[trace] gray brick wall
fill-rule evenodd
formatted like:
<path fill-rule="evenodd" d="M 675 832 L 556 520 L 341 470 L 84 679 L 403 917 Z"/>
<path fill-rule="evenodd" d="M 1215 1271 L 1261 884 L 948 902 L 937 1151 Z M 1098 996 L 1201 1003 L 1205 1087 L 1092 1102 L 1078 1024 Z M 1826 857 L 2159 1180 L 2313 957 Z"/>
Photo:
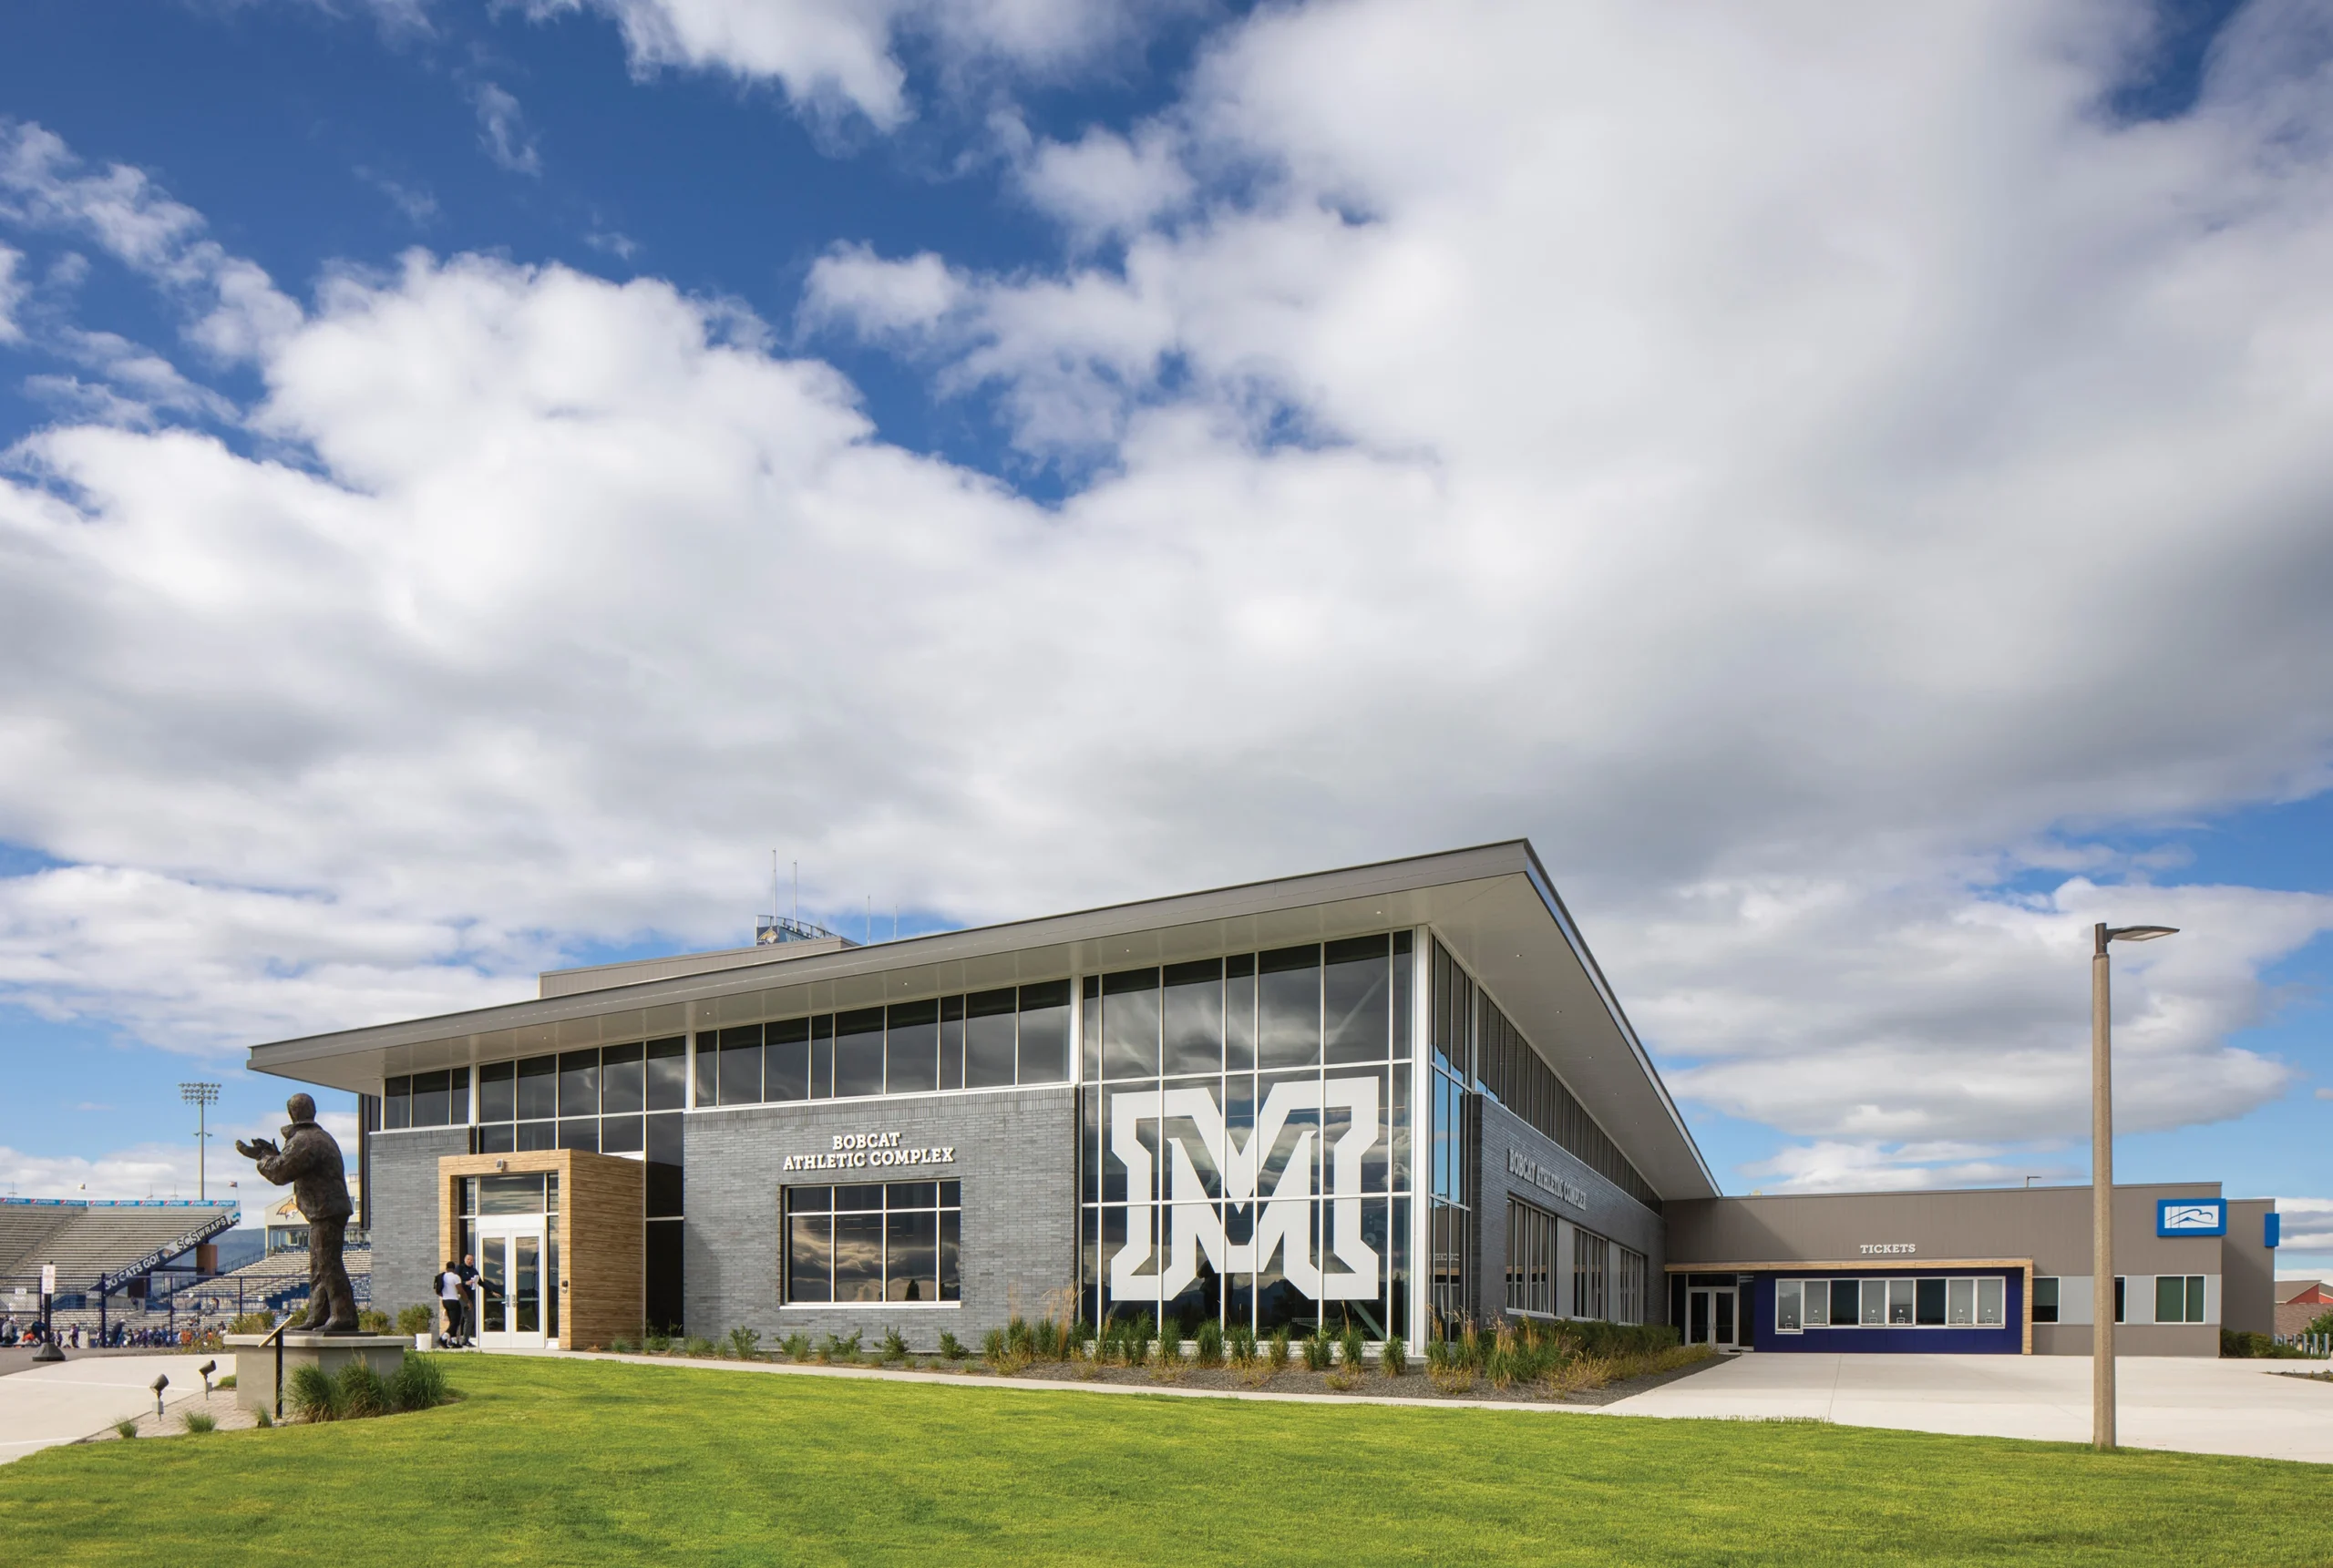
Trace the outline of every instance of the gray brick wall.
<path fill-rule="evenodd" d="M 469 1130 L 464 1126 L 375 1133 L 372 1138 L 373 1307 L 394 1316 L 400 1307 L 416 1303 L 434 1304 L 433 1278 L 444 1260 L 437 1252 L 438 1207 L 437 1173 L 439 1156 L 468 1153 Z"/>
<path fill-rule="evenodd" d="M 970 1346 L 1016 1311 L 1032 1317 L 1045 1308 L 1047 1295 L 1074 1282 L 1074 1094 L 1067 1086 L 920 1098 L 755 1107 L 690 1113 L 685 1132 L 684 1317 L 690 1332 L 714 1338 L 741 1325 L 770 1339 L 798 1331 L 814 1337 L 862 1330 L 869 1347 L 894 1323 L 914 1350 L 933 1351 L 943 1329 Z M 784 1184 L 919 1179 L 955 1179 L 962 1183 L 962 1301 L 958 1307 L 858 1306 L 779 1308 L 779 1189 Z M 899 1132 L 907 1146 L 953 1145 L 955 1163 L 903 1170 L 787 1173 L 781 1168 L 787 1155 L 827 1152 L 834 1134 Z"/>
<path fill-rule="evenodd" d="M 1480 1103 L 1475 1298 L 1486 1318 L 1498 1316 L 1506 1300 L 1506 1204 L 1510 1194 L 1646 1255 L 1647 1276 L 1642 1317 L 1651 1323 L 1668 1318 L 1663 1219 L 1506 1107 L 1484 1098 Z M 1509 1151 L 1517 1150 L 1542 1169 L 1584 1193 L 1588 1205 L 1585 1212 L 1509 1170 Z"/>

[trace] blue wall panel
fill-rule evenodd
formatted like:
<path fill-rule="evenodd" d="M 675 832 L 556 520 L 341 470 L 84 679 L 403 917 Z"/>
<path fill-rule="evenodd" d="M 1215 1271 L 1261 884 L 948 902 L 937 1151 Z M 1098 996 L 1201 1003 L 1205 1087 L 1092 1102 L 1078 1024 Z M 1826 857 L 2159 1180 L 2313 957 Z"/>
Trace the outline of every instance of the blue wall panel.
<path fill-rule="evenodd" d="M 2023 1347 L 2024 1271 L 1959 1269 L 1929 1270 L 1874 1270 L 1853 1276 L 1862 1278 L 2007 1277 L 2004 1327 L 1965 1328 L 1899 1327 L 1820 1327 L 1789 1335 L 1774 1330 L 1775 1283 L 1780 1279 L 1826 1279 L 1846 1276 L 1831 1273 L 1796 1272 L 1758 1275 L 1753 1287 L 1752 1348 L 1762 1352 L 1979 1354 L 2020 1354 Z"/>

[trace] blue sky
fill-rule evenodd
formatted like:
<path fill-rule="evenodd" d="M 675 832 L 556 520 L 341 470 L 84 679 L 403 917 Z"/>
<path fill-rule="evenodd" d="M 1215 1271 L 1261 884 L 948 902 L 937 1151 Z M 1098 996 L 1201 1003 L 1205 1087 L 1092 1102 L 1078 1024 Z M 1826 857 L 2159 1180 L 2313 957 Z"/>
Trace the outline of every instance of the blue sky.
<path fill-rule="evenodd" d="M 921 930 L 1526 834 L 1554 869 L 1730 1190 L 2077 1178 L 2087 919 L 2169 919 L 2189 930 L 2124 967 L 2126 1178 L 2207 1178 L 2289 1200 L 2314 1266 L 2333 1266 L 2325 1132 L 2333 1112 L 2333 693 L 2326 398 L 2306 345 L 2333 341 L 2333 137 L 2325 43 L 2289 4 L 1977 5 L 1801 37 L 1771 17 L 1589 5 L 1542 17 L 1369 3 L 1274 8 L 1013 0 L 807 8 L 781 0 L 474 5 L 452 0 L 194 0 L 105 8 L 25 0 L 0 59 L 0 1164 L 17 1191 L 191 1191 L 180 1078 L 220 1077 L 229 1130 L 269 1125 L 279 1089 L 236 1068 L 252 1040 L 525 994 L 538 967 L 737 940 L 764 897 L 769 851 L 800 859 L 812 913 Z"/>

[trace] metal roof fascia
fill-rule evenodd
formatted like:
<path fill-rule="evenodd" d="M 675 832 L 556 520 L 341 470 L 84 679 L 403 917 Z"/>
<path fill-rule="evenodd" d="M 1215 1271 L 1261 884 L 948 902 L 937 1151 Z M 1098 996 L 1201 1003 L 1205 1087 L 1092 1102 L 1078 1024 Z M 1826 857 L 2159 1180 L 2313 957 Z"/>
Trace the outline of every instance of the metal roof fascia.
<path fill-rule="evenodd" d="M 1067 946 L 1134 931 L 1249 917 L 1388 892 L 1408 892 L 1526 872 L 1532 859 L 1526 840 L 1508 840 L 1461 849 L 1193 892 L 956 931 L 936 933 L 743 967 L 638 981 L 632 984 L 258 1044 L 247 1049 L 247 1067 L 280 1076 L 300 1063 L 362 1051 L 427 1043 L 470 1034 L 560 1022 L 632 1008 L 687 1003 L 780 984 L 839 979 L 924 963 L 957 961 L 1046 946 Z M 782 964 L 790 971 L 781 982 L 770 971 Z"/>
<path fill-rule="evenodd" d="M 1723 1193 L 1659 1073 L 1552 883 L 1532 845 L 1526 839 L 1523 843 L 1528 880 L 1546 906 L 1573 953 L 1584 969 L 1641 1071 L 1657 1093 L 1679 1136 L 1682 1139 L 1713 1194 L 1721 1196 Z"/>

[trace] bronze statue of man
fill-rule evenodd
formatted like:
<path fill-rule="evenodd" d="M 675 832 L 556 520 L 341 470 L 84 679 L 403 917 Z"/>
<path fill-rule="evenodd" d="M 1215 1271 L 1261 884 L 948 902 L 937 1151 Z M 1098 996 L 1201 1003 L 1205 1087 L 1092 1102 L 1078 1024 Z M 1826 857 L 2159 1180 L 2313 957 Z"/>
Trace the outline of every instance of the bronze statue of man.
<path fill-rule="evenodd" d="M 238 1152 L 256 1162 L 259 1176 L 273 1184 L 292 1184 L 295 1204 L 307 1223 L 311 1290 L 310 1304 L 304 1321 L 293 1325 L 315 1333 L 356 1333 L 359 1327 L 352 1286 L 342 1258 L 344 1228 L 354 1211 L 347 1189 L 343 1155 L 334 1138 L 316 1122 L 314 1102 L 307 1093 L 294 1093 L 286 1103 L 293 1123 L 283 1128 L 283 1147 L 264 1139 L 237 1143 Z"/>

